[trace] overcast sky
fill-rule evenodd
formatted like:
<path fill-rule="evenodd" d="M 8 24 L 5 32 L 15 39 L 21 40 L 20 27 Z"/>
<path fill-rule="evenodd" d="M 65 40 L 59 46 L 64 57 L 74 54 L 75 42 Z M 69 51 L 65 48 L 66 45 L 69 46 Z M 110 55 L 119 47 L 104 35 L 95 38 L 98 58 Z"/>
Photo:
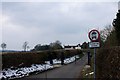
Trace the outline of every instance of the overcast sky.
<path fill-rule="evenodd" d="M 1 11 L 3 12 L 1 13 L 0 14 L 0 18 L 2 18 L 2 20 L 0 20 L 0 23 L 2 23 L 2 25 L 0 25 L 0 29 L 2 33 L 1 42 L 1 43 L 4 42 L 7 44 L 7 49 L 18 50 L 22 50 L 22 48 L 23 42 L 28 41 L 31 49 L 37 44 L 48 44 L 57 40 L 60 40 L 64 46 L 69 44 L 76 45 L 80 43 L 81 45 L 84 41 L 88 42 L 89 41 L 88 37 L 88 33 L 91 29 L 95 28 L 99 30 L 103 29 L 105 26 L 111 24 L 116 15 L 118 7 L 118 5 L 117 0 L 116 1 L 116 2 L 90 2 L 64 2 L 65 1 L 57 2 L 34 2 L 31 0 L 30 1 L 32 2 L 28 2 L 28 0 L 24 0 L 27 2 L 18 2 L 13 0 L 10 2 L 8 2 L 8 0 L 3 1 L 5 2 L 0 3 L 0 5 L 2 5 Z"/>

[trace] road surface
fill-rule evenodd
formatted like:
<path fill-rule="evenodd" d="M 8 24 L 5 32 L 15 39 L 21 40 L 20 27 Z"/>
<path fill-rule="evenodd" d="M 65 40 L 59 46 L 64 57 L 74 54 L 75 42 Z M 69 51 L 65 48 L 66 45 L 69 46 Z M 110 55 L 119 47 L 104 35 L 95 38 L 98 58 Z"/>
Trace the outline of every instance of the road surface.
<path fill-rule="evenodd" d="M 25 80 L 34 79 L 35 80 L 37 78 L 38 79 L 42 79 L 40 78 L 44 79 L 42 78 L 46 79 L 46 77 L 49 78 L 57 78 L 55 79 L 60 78 L 78 78 L 78 76 L 79 76 L 82 69 L 86 63 L 87 61 L 87 55 L 85 54 L 81 59 L 77 60 L 76 65 L 75 62 L 67 65 L 62 66 L 58 68 L 44 72 L 36 75 L 32 75 L 21 79 L 21 80 Z"/>

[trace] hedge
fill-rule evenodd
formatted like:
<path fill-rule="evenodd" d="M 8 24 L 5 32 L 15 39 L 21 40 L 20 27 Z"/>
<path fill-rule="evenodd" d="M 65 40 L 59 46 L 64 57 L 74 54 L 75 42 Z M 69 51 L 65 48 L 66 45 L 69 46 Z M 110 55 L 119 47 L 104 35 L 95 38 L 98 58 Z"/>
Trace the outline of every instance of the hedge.
<path fill-rule="evenodd" d="M 3 53 L 2 56 L 2 69 L 13 67 L 15 68 L 16 67 L 23 67 L 27 66 L 25 67 L 30 66 L 33 64 L 43 64 L 47 59 L 48 61 L 48 54 L 51 53 L 52 54 L 52 58 L 55 59 L 55 58 L 60 59 L 61 52 L 63 52 L 65 56 L 65 58 L 70 57 L 76 54 L 82 53 L 82 51 L 80 50 L 64 50 L 60 51 L 62 50 L 59 50 L 55 51 L 49 51 L 35 52 L 15 52 Z"/>
<path fill-rule="evenodd" d="M 112 79 L 116 78 L 120 79 L 120 47 L 110 47 L 112 48 L 107 48 L 99 49 L 98 52 L 96 59 L 96 70 L 97 70 L 96 74 L 97 78 L 101 78 L 99 79 L 104 78 L 114 78 Z"/>

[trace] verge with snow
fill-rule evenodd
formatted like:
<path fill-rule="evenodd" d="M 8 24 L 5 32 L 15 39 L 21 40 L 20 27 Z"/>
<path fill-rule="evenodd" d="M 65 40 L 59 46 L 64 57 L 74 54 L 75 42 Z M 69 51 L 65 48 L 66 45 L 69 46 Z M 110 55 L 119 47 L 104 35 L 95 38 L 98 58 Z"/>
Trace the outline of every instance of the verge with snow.
<path fill-rule="evenodd" d="M 14 69 L 9 68 L 5 69 L 4 68 L 1 72 L 0 70 L 0 79 L 10 79 L 21 78 L 27 76 L 28 76 L 32 73 L 38 72 L 42 72 L 48 70 L 58 67 L 61 67 L 59 66 L 54 66 L 57 64 L 61 64 L 61 61 L 56 59 L 53 59 L 53 65 L 51 65 L 49 61 L 45 61 L 46 64 L 34 64 L 30 66 L 32 67 L 26 67 Z M 68 58 L 67 57 L 64 61 L 65 64 L 68 64 L 75 61 L 78 57 L 79 59 L 79 56 L 78 55 Z"/>

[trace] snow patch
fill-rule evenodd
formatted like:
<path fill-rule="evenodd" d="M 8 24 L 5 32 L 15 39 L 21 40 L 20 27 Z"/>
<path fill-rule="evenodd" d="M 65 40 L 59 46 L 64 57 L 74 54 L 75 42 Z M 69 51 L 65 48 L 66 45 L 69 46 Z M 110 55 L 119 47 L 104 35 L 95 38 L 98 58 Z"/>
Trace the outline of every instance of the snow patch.
<path fill-rule="evenodd" d="M 91 75 L 95 73 L 93 72 L 91 72 L 85 75 L 86 76 Z"/>

